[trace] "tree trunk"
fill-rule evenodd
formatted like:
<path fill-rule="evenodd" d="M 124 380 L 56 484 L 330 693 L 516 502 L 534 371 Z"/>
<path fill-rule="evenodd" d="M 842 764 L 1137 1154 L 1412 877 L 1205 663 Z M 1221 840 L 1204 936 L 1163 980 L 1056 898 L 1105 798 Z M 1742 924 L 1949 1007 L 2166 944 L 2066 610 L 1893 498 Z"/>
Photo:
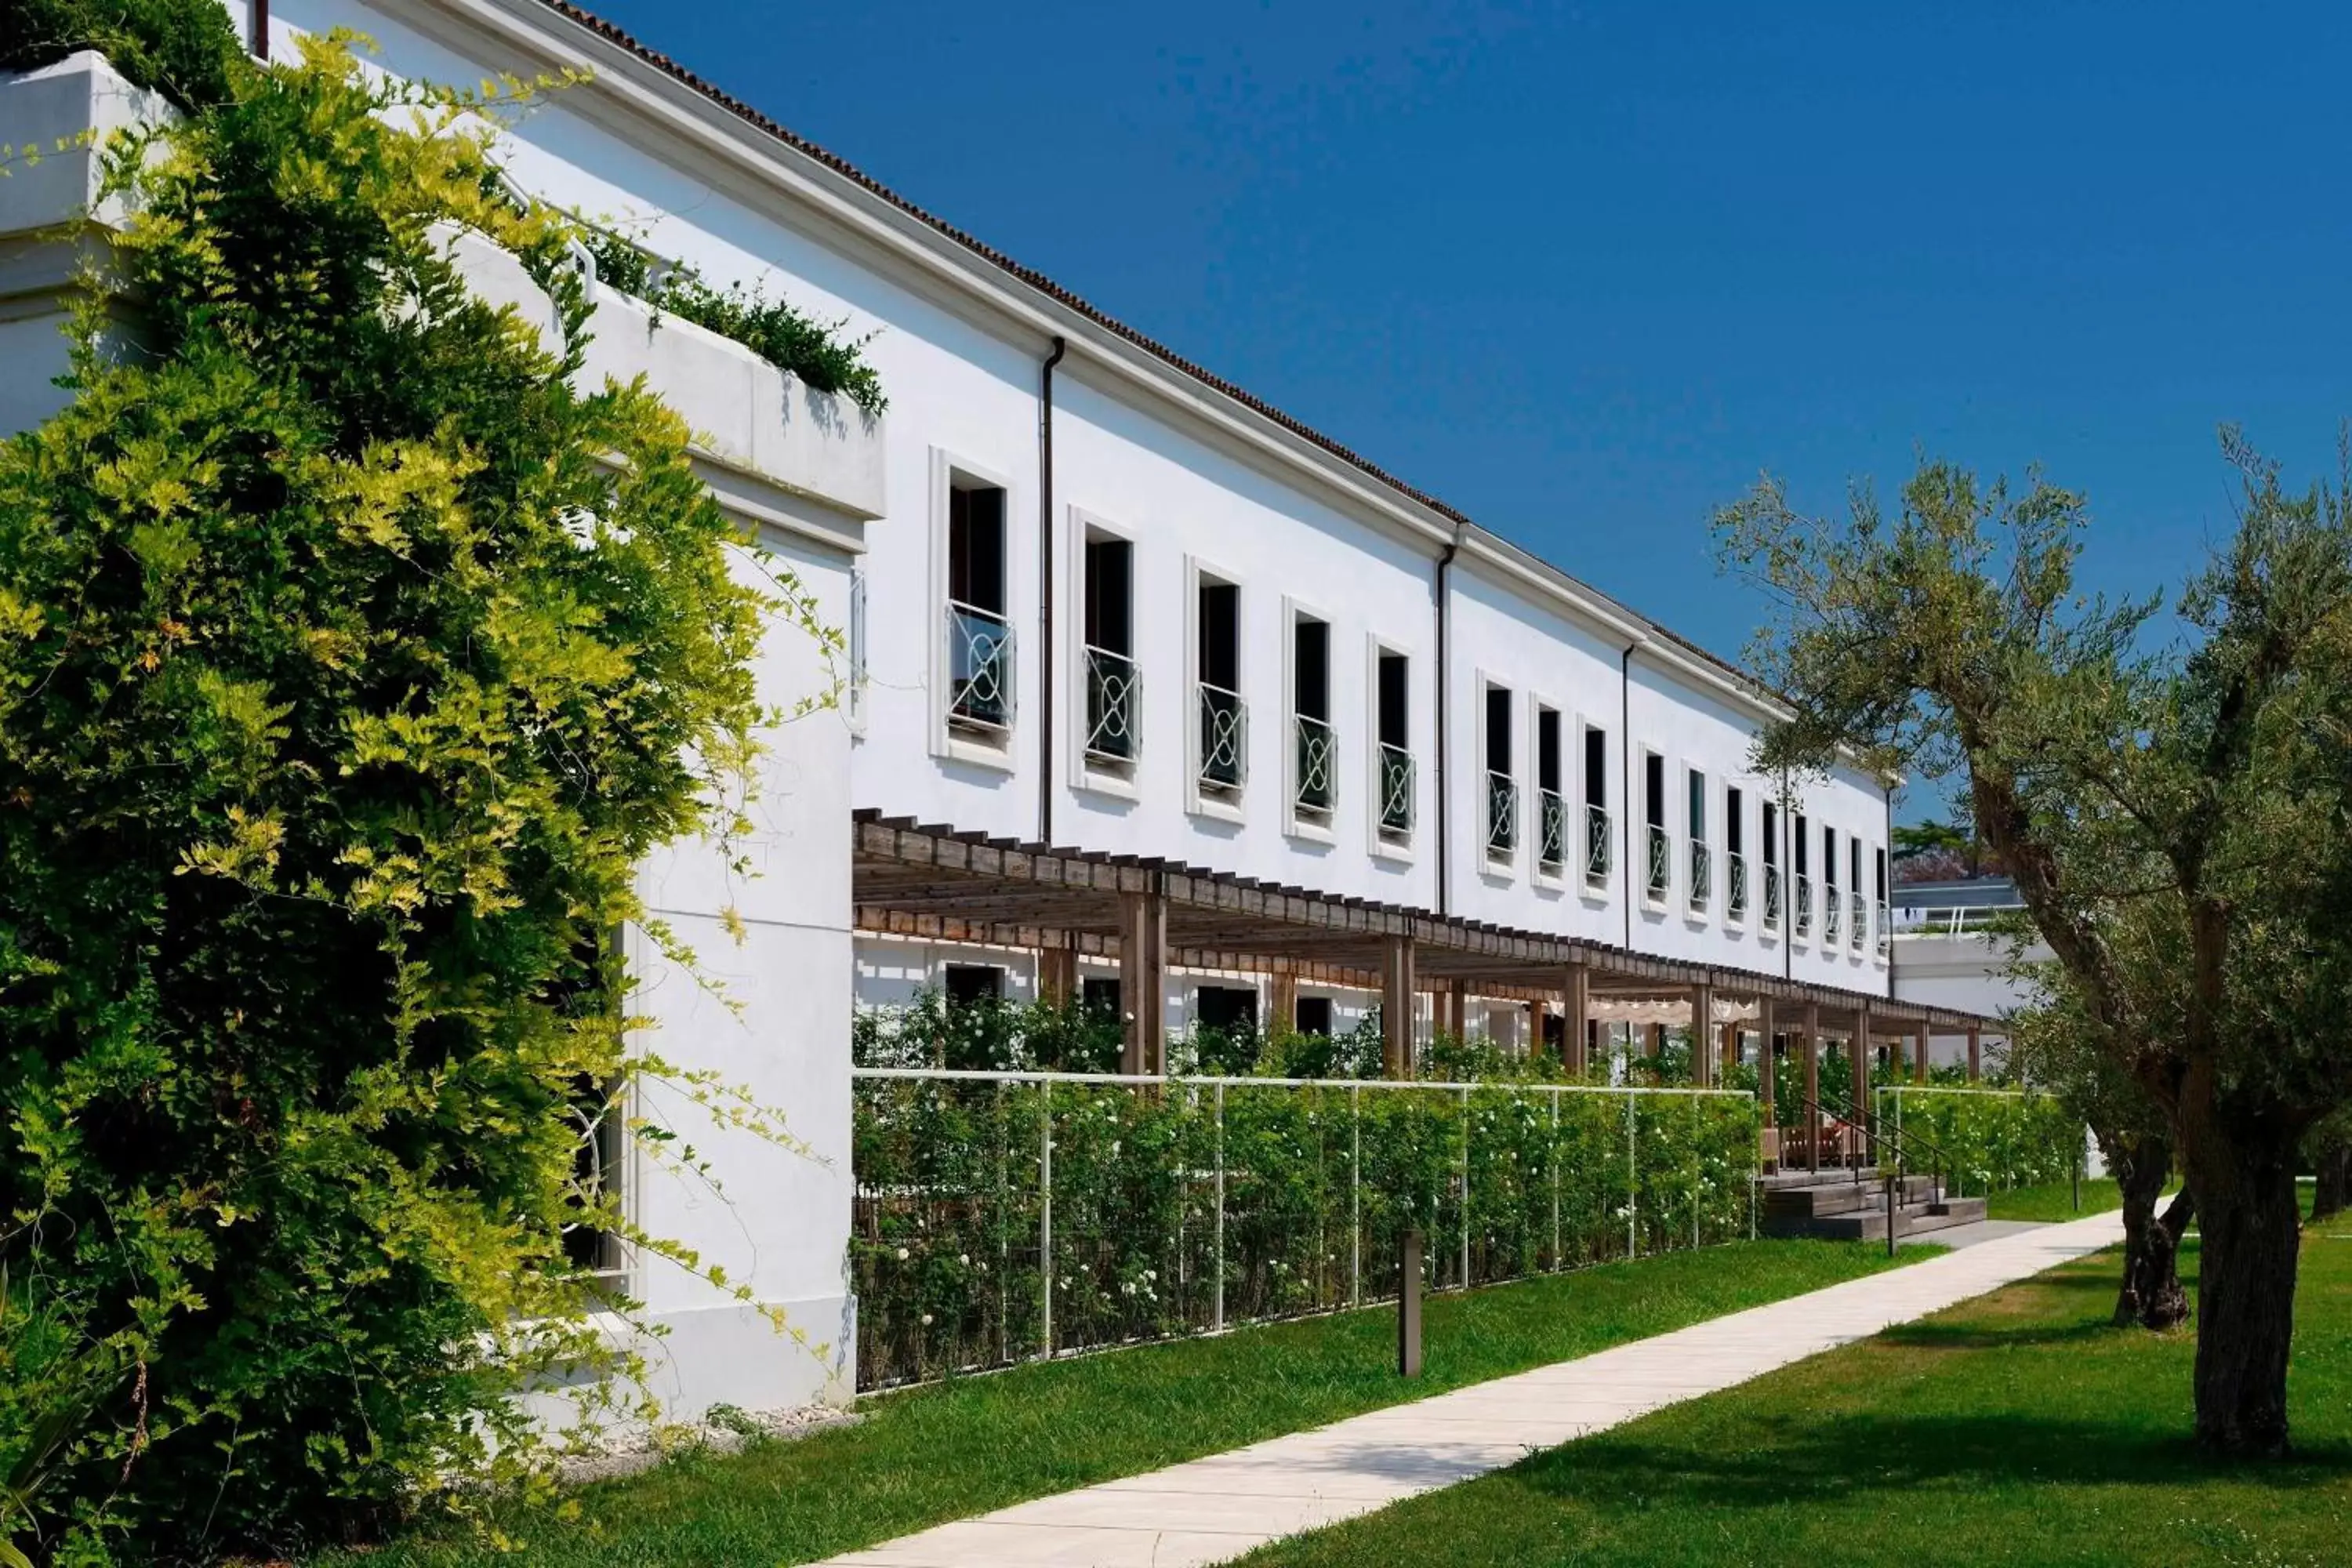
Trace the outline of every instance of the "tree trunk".
<path fill-rule="evenodd" d="M 2315 1198 L 2311 1219 L 2316 1221 L 2332 1217 L 2345 1210 L 2352 1197 L 2352 1138 L 2338 1138 L 2323 1142 L 2317 1157 Z"/>
<path fill-rule="evenodd" d="M 2195 1115 L 2191 1101 L 2182 1104 L 2182 1149 L 2200 1232 L 2198 1338 L 2193 1377 L 2197 1440 L 2208 1449 L 2232 1454 L 2284 1455 L 2288 1440 L 2286 1386 L 2300 1234 L 2294 1134 L 2232 1138 L 2214 1123 L 2209 1102 Z"/>
<path fill-rule="evenodd" d="M 2119 1137 L 2105 1143 L 2105 1154 L 2122 1192 L 2126 1245 L 2122 1281 L 2113 1321 L 2117 1328 L 2136 1324 L 2150 1330 L 2168 1330 L 2187 1319 L 2189 1308 L 2177 1272 L 2178 1245 L 2192 1208 L 2185 1192 L 2159 1216 L 2156 1206 L 2171 1168 L 2171 1145 L 2164 1136 Z"/>

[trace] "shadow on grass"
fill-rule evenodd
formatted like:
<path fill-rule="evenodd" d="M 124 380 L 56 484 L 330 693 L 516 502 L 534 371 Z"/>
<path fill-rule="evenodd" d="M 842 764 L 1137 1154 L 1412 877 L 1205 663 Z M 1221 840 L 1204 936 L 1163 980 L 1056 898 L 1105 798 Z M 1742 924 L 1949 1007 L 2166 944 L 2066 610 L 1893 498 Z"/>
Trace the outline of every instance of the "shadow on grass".
<path fill-rule="evenodd" d="M 2223 1478 L 2286 1491 L 2337 1484 L 2352 1478 L 2352 1444 L 2332 1442 L 2303 1448 L 2284 1461 L 2227 1460 L 2202 1454 L 2182 1432 L 2119 1421 L 2107 1423 L 2016 1415 L 1894 1416 L 1791 1413 L 1741 1424 L 1738 1448 L 1607 1436 L 1532 1457 L 1518 1470 L 1536 1489 L 1605 1507 L 1638 1496 L 1643 1507 L 1767 1508 L 1796 1502 L 1827 1504 L 1939 1485 L 1956 1487 L 2124 1485 L 2163 1489 Z"/>

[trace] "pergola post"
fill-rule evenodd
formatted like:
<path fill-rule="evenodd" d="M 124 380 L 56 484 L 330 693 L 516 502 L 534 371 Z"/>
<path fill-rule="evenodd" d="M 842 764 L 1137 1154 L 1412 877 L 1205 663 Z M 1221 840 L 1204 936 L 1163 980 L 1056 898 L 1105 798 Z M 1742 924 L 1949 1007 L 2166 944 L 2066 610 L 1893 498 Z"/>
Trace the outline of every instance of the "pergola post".
<path fill-rule="evenodd" d="M 1817 1173 L 1820 1168 L 1820 1041 L 1818 1004 L 1808 1002 L 1804 1007 L 1801 1025 L 1803 1086 L 1805 1100 L 1807 1157 L 1809 1169 Z"/>
<path fill-rule="evenodd" d="M 1646 1055 L 1654 1060 L 1662 1057 L 1666 1027 L 1662 1022 L 1647 1026 L 1646 1036 Z"/>
<path fill-rule="evenodd" d="M 1037 955 L 1038 994 L 1041 1001 L 1056 1007 L 1068 1005 L 1077 989 L 1077 953 L 1075 946 L 1066 938 L 1041 948 Z"/>
<path fill-rule="evenodd" d="M 1778 1163 L 1778 1150 L 1772 1137 L 1777 1125 L 1775 1118 L 1775 1031 L 1773 997 L 1760 994 L 1758 999 L 1759 1016 L 1757 1022 L 1759 1042 L 1758 1070 L 1758 1100 L 1760 1122 L 1768 1138 L 1767 1152 Z"/>
<path fill-rule="evenodd" d="M 1414 980 L 1414 948 L 1411 936 L 1395 935 L 1383 938 L 1381 973 L 1384 1076 L 1394 1079 L 1412 1077 L 1417 994 Z"/>
<path fill-rule="evenodd" d="M 1975 1084 L 1980 1078 L 1980 1027 L 1971 1024 L 1967 1030 L 1967 1073 L 1969 1081 Z"/>
<path fill-rule="evenodd" d="M 1125 1026 L 1123 1071 L 1136 1075 L 1158 1074 L 1164 1070 L 1166 910 L 1164 897 L 1155 890 L 1121 893 L 1120 999 Z"/>
<path fill-rule="evenodd" d="M 1738 1019 L 1725 1021 L 1719 1031 L 1722 1054 L 1716 1080 L 1718 1085 L 1728 1080 L 1728 1074 L 1739 1065 L 1742 1055 L 1743 1029 Z"/>
<path fill-rule="evenodd" d="M 1298 991 L 1297 976 L 1294 971 L 1286 968 L 1276 971 L 1271 977 L 1270 1017 L 1265 1031 L 1270 1036 L 1276 1033 L 1287 1034 L 1297 1030 Z"/>
<path fill-rule="evenodd" d="M 1931 1025 L 1924 1018 L 1917 1023 L 1913 1064 L 1913 1079 L 1916 1083 L 1925 1084 L 1930 1076 Z"/>
<path fill-rule="evenodd" d="M 1692 1082 L 1695 1087 L 1710 1087 L 1716 1079 L 1715 1053 L 1713 1043 L 1713 989 L 1710 984 L 1702 983 L 1691 988 L 1692 1020 L 1688 1034 Z"/>
<path fill-rule="evenodd" d="M 1871 1013 L 1867 1004 L 1857 1004 L 1852 1047 L 1849 1054 L 1850 1107 L 1858 1126 L 1867 1129 L 1870 1125 L 1869 1100 L 1874 1047 L 1872 1038 L 1873 1026 Z"/>
<path fill-rule="evenodd" d="M 1466 982 L 1455 980 L 1448 983 L 1444 990 L 1445 1005 L 1445 1033 L 1459 1046 L 1467 1042 L 1468 1036 L 1468 994 Z"/>
<path fill-rule="evenodd" d="M 1577 962 L 1567 964 L 1563 990 L 1563 1060 L 1570 1078 L 1583 1079 L 1589 1069 L 1590 1026 L 1590 972 L 1587 963 Z"/>

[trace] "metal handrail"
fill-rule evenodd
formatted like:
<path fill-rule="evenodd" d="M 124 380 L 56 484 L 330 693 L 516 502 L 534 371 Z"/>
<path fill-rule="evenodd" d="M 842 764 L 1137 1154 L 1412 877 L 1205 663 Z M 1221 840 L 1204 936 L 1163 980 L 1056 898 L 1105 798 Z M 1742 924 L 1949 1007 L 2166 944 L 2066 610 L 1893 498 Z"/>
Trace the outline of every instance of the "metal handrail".
<path fill-rule="evenodd" d="M 1727 856 L 1727 917 L 1737 921 L 1745 918 L 1748 903 L 1748 861 L 1745 853 L 1731 850 Z"/>
<path fill-rule="evenodd" d="M 1517 795 L 1516 784 L 1510 775 L 1490 768 L 1486 774 L 1486 847 L 1490 854 L 1507 856 L 1515 850 L 1517 839 Z"/>
<path fill-rule="evenodd" d="M 1662 826 L 1651 823 L 1647 827 L 1647 866 L 1645 890 L 1650 897 L 1663 900 L 1671 888 L 1671 859 L 1669 837 Z"/>
<path fill-rule="evenodd" d="M 1539 791 L 1539 837 L 1538 859 L 1541 866 L 1556 871 L 1566 865 L 1568 805 L 1559 790 L 1544 788 Z"/>
<path fill-rule="evenodd" d="M 1014 710 L 1013 668 L 1015 643 L 1013 627 L 997 612 L 950 600 L 946 606 L 949 668 L 949 716 L 953 722 L 1002 732 L 1011 730 Z"/>
<path fill-rule="evenodd" d="M 1294 715 L 1297 773 L 1294 805 L 1299 811 L 1328 815 L 1336 805 L 1337 784 L 1336 731 L 1326 720 L 1301 713 Z"/>
<path fill-rule="evenodd" d="M 1198 779 L 1203 786 L 1223 790 L 1237 790 L 1245 783 L 1247 768 L 1246 703 L 1237 692 L 1203 682 L 1196 683 L 1201 730 Z"/>
<path fill-rule="evenodd" d="M 1413 755 L 1403 746 L 1383 742 L 1377 747 L 1381 810 L 1379 826 L 1383 833 L 1399 837 L 1410 836 L 1414 825 L 1416 768 Z"/>
<path fill-rule="evenodd" d="M 1711 847 L 1702 839 L 1693 838 L 1689 843 L 1688 868 L 1689 872 L 1688 904 L 1695 910 L 1704 911 L 1712 897 L 1712 869 Z"/>
<path fill-rule="evenodd" d="M 1585 809 L 1585 854 L 1584 875 L 1589 885 L 1604 886 L 1610 879 L 1613 859 L 1613 835 L 1610 815 L 1606 807 L 1587 803 Z"/>
<path fill-rule="evenodd" d="M 1087 757 L 1122 763 L 1135 761 L 1139 752 L 1141 679 L 1139 666 L 1129 656 L 1088 645 L 1085 649 L 1087 675 L 1087 733 L 1084 747 Z"/>

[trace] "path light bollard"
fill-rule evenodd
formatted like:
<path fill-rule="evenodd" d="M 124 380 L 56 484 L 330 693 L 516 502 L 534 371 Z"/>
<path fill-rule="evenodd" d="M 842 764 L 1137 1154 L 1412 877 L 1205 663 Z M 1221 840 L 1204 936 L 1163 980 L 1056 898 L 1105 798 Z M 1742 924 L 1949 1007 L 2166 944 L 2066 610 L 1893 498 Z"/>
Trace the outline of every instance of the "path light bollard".
<path fill-rule="evenodd" d="M 1423 1232 L 1417 1227 L 1406 1227 L 1400 1237 L 1400 1269 L 1398 1364 L 1400 1377 L 1419 1378 L 1423 1364 L 1422 1301 Z"/>

